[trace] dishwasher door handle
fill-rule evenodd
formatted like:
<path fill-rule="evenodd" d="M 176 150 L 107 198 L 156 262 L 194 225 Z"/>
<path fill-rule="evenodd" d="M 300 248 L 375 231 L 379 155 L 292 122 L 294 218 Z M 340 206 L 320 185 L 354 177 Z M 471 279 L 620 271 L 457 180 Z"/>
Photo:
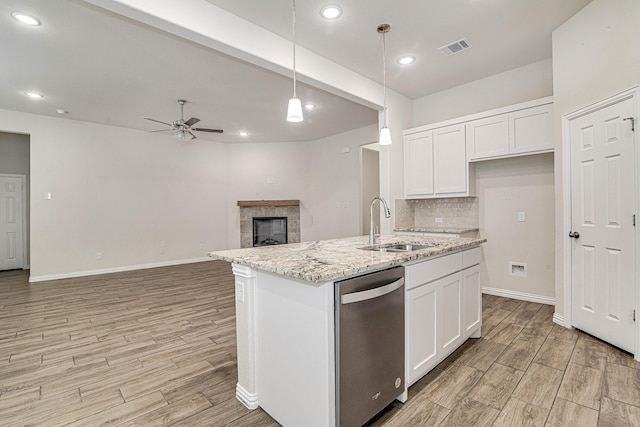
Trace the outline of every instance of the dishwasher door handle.
<path fill-rule="evenodd" d="M 383 296 L 392 292 L 398 289 L 404 285 L 404 278 L 401 278 L 391 283 L 375 288 L 363 291 L 356 292 L 345 294 L 341 296 L 341 304 L 347 304 L 359 302 L 368 300 Z"/>

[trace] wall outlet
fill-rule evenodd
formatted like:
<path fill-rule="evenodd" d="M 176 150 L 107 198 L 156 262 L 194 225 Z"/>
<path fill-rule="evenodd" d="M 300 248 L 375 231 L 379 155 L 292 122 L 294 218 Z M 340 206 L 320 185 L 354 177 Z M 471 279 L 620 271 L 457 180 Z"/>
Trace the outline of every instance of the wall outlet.
<path fill-rule="evenodd" d="M 526 221 L 526 217 L 525 212 L 518 212 L 518 221 L 520 222 L 524 222 Z"/>
<path fill-rule="evenodd" d="M 435 223 L 441 223 L 443 222 L 443 218 L 437 217 L 435 219 Z"/>
<path fill-rule="evenodd" d="M 97 252 L 96 255 L 96 260 L 102 260 L 103 256 L 104 255 L 100 252 Z"/>
<path fill-rule="evenodd" d="M 199 250 L 203 250 L 204 247 L 202 243 L 200 243 L 199 246 Z"/>
<path fill-rule="evenodd" d="M 519 277 L 527 277 L 527 263 L 514 262 L 510 262 L 509 265 L 509 275 Z"/>

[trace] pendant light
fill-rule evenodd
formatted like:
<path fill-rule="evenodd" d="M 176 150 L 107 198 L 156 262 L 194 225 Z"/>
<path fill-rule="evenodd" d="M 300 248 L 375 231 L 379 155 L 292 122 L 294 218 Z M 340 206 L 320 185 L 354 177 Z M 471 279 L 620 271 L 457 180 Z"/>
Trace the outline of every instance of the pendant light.
<path fill-rule="evenodd" d="M 303 116 L 301 103 L 300 99 L 296 95 L 296 48 L 295 50 L 296 42 L 296 19 L 295 0 L 292 0 L 293 10 L 293 97 L 288 101 L 287 121 L 292 122 L 299 122 L 303 121 Z"/>
<path fill-rule="evenodd" d="M 379 145 L 391 145 L 392 143 L 390 131 L 387 125 L 387 106 L 386 83 L 386 40 L 385 35 L 390 29 L 390 24 L 382 24 L 377 27 L 377 33 L 382 34 L 383 50 L 383 54 L 382 58 L 383 62 L 383 125 L 380 130 Z"/>

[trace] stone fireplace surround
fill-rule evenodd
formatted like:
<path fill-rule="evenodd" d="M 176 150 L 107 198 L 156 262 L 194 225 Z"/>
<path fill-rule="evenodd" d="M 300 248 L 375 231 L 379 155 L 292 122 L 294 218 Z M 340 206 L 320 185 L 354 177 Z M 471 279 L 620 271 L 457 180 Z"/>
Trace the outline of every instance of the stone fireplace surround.
<path fill-rule="evenodd" d="M 237 204 L 240 209 L 240 230 L 241 248 L 248 248 L 253 247 L 253 217 L 287 217 L 287 225 L 288 243 L 298 243 L 301 241 L 300 232 L 300 204 L 299 200 L 258 200 L 254 201 L 238 201 Z"/>

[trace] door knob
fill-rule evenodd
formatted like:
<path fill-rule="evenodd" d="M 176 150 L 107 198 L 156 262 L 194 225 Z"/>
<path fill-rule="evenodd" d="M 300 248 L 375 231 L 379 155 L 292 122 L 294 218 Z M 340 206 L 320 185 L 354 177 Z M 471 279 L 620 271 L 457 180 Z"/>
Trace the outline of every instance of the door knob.
<path fill-rule="evenodd" d="M 579 232 L 569 232 L 569 237 L 578 239 L 580 235 Z"/>

